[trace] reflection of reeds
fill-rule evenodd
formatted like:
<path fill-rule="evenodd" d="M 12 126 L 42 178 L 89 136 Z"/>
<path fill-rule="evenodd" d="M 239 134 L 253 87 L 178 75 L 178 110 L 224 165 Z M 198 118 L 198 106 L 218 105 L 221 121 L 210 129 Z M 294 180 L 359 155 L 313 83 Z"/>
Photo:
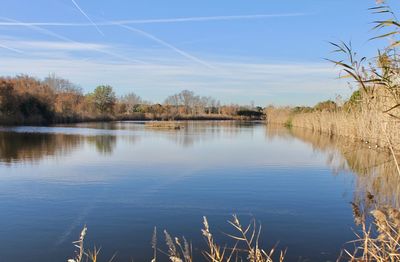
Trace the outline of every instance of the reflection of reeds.
<path fill-rule="evenodd" d="M 397 171 L 397 167 L 394 162 L 392 154 L 388 151 L 364 142 L 360 143 L 355 142 L 354 139 L 322 134 L 311 129 L 297 128 L 293 127 L 289 129 L 281 126 L 279 128 L 268 126 L 268 130 L 267 135 L 272 138 L 278 136 L 286 137 L 291 136 L 311 144 L 315 150 L 323 151 L 328 154 L 328 162 L 332 167 L 335 172 L 351 170 L 355 175 L 356 179 L 356 190 L 354 202 L 352 202 L 352 206 L 355 224 L 362 229 L 356 234 L 356 240 L 349 242 L 354 246 L 342 252 L 344 253 L 337 261 L 376 261 L 380 262 L 393 261 L 400 261 L 400 210 L 398 209 L 400 205 L 400 178 Z M 367 217 L 371 215 L 374 222 L 369 226 Z"/>
<path fill-rule="evenodd" d="M 373 146 L 369 143 L 361 142 L 356 142 L 349 138 L 325 135 L 308 129 L 294 127 L 289 129 L 282 127 L 276 127 L 268 126 L 267 133 L 268 137 L 281 136 L 285 137 L 292 136 L 312 145 L 314 149 L 328 154 L 327 160 L 334 173 L 350 171 L 355 174 L 356 182 L 356 191 L 355 202 L 360 201 L 368 201 L 368 196 L 373 195 L 376 202 L 381 205 L 391 205 L 394 207 L 400 207 L 400 180 L 395 163 L 391 154 L 381 148 Z"/>

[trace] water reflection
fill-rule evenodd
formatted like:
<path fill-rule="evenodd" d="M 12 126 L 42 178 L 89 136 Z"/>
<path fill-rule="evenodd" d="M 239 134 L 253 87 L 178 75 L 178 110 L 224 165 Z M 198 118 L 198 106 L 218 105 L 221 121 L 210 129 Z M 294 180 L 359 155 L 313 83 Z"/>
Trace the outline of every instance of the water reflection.
<path fill-rule="evenodd" d="M 199 143 L 213 139 L 228 138 L 232 138 L 244 132 L 254 132 L 254 127 L 256 123 L 247 122 L 229 121 L 215 121 L 193 122 L 182 122 L 178 123 L 183 127 L 180 131 L 171 130 L 167 133 L 171 134 L 167 137 L 173 141 L 177 144 L 184 147 L 189 147 Z M 152 129 L 153 132 L 161 132 L 165 133 L 167 131 L 160 129 Z"/>
<path fill-rule="evenodd" d="M 32 162 L 37 161 L 47 156 L 51 156 L 64 155 L 69 153 L 82 144 L 82 136 L 77 136 L 60 134 L 54 135 L 50 134 L 34 133 L 0 132 L 0 158 L 1 162 L 10 163 L 23 161 Z"/>
<path fill-rule="evenodd" d="M 272 139 L 275 137 L 296 138 L 311 145 L 313 149 L 327 154 L 327 163 L 332 169 L 335 174 L 350 172 L 356 174 L 355 179 L 355 202 L 362 202 L 366 203 L 371 201 L 372 194 L 377 205 L 389 205 L 395 207 L 400 207 L 400 177 L 397 171 L 393 156 L 386 150 L 359 141 L 355 141 L 341 137 L 330 136 L 318 134 L 309 129 L 293 128 L 289 129 L 282 127 L 271 126 L 267 128 L 267 137 Z"/>
<path fill-rule="evenodd" d="M 99 123 L 85 123 L 69 125 L 59 125 L 55 127 L 31 127 L 3 128 L 0 131 L 0 161 L 5 163 L 20 162 L 33 162 L 38 161 L 46 157 L 54 156 L 58 157 L 68 155 L 75 149 L 82 147 L 84 143 L 88 144 L 95 147 L 97 152 L 103 155 L 111 155 L 115 149 L 118 141 L 125 143 L 133 144 L 137 142 L 138 138 L 144 135 L 161 137 L 173 142 L 182 147 L 190 147 L 200 143 L 214 139 L 225 138 L 232 138 L 244 132 L 254 132 L 254 123 L 239 122 L 231 121 L 218 121 L 210 122 L 206 121 L 204 122 L 179 122 L 184 127 L 180 130 L 172 130 L 145 128 L 145 122 L 121 122 Z"/>
<path fill-rule="evenodd" d="M 50 127 L 20 127 L 0 129 L 0 163 L 8 163 L 0 166 L 0 249 L 1 259 L 8 261 L 33 261 L 32 257 L 43 262 L 54 261 L 71 254 L 71 244 L 84 224 L 90 225 L 90 236 L 96 243 L 106 247 L 102 252 L 103 257 L 111 257 L 116 250 L 120 261 L 128 261 L 133 254 L 136 261 L 143 261 L 151 257 L 150 239 L 154 227 L 168 229 L 175 234 L 185 234 L 197 247 L 203 243 L 199 233 L 202 215 L 208 216 L 217 230 L 227 232 L 226 220 L 233 211 L 246 219 L 254 216 L 266 226 L 265 233 L 271 245 L 279 241 L 282 247 L 289 247 L 288 261 L 326 261 L 336 259 L 342 243 L 353 239 L 353 220 L 349 203 L 352 199 L 355 185 L 355 198 L 366 199 L 368 190 L 382 203 L 396 200 L 398 182 L 393 174 L 393 164 L 388 153 L 369 149 L 368 145 L 351 143 L 342 139 L 315 134 L 307 130 L 265 126 L 261 123 L 222 122 L 182 122 L 182 130 L 167 130 L 146 127 L 144 122 L 91 123 Z M 332 177 L 330 169 L 342 175 Z M 40 252 L 51 247 L 51 254 Z M 27 252 L 17 252 L 22 245 Z"/>
<path fill-rule="evenodd" d="M 116 146 L 117 141 L 117 137 L 116 136 L 106 135 L 100 135 L 98 136 L 91 136 L 86 138 L 87 142 L 90 144 L 94 145 L 97 151 L 98 152 L 104 155 L 111 155 Z"/>
<path fill-rule="evenodd" d="M 37 162 L 47 157 L 54 157 L 59 158 L 70 154 L 83 146 L 85 142 L 95 147 L 97 152 L 104 154 L 112 154 L 117 142 L 117 137 L 112 135 L 106 135 L 86 136 L 62 134 L 42 133 L 29 133 L 7 132 L 0 132 L 0 162 L 11 164 L 17 162 L 25 162 L 30 163 Z M 133 137 L 123 139 L 131 144 L 135 143 L 136 139 Z"/>

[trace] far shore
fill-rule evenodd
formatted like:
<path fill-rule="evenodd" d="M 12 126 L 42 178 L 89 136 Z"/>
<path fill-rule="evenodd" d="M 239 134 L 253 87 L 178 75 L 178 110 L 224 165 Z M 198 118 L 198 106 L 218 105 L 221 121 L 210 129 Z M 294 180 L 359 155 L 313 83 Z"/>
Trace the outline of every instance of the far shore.
<path fill-rule="evenodd" d="M 149 122 L 153 121 L 162 122 L 189 121 L 264 121 L 264 119 L 259 117 L 260 118 L 236 116 L 210 115 L 212 116 L 203 115 L 205 116 L 175 116 L 177 117 L 167 119 L 160 117 L 152 118 L 154 117 L 144 117 L 136 116 L 128 117 L 130 116 L 117 117 L 103 116 L 105 117 L 87 118 L 81 119 L 77 118 L 73 119 L 60 119 L 57 121 L 48 122 L 40 120 L 37 121 L 35 120 L 18 121 L 11 119 L 0 119 L 0 126 L 28 126 L 32 125 L 39 126 L 47 126 L 63 124 L 93 123 L 96 122 L 108 122 L 131 121 L 138 121 Z"/>

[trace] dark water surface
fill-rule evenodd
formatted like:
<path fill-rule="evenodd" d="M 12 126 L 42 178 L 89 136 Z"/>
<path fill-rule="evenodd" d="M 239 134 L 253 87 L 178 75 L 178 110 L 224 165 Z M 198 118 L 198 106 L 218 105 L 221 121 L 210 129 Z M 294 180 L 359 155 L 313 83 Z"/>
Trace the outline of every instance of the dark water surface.
<path fill-rule="evenodd" d="M 268 249 L 278 242 L 281 249 L 288 248 L 287 261 L 335 261 L 344 243 L 355 238 L 352 231 L 354 226 L 350 202 L 363 196 L 359 187 L 386 193 L 379 197 L 386 201 L 393 201 L 391 183 L 376 183 L 376 169 L 372 172 L 363 164 L 375 161 L 387 162 L 384 153 L 378 154 L 366 148 L 348 150 L 348 144 L 306 132 L 268 127 L 261 123 L 217 122 L 184 122 L 185 128 L 180 130 L 151 129 L 139 122 L 118 122 L 114 123 L 96 123 L 51 127 L 20 127 L 0 129 L 0 261 L 15 262 L 39 261 L 44 262 L 65 261 L 73 255 L 74 249 L 71 242 L 77 239 L 83 226 L 88 225 L 87 247 L 102 247 L 101 254 L 102 261 L 107 261 L 115 252 L 117 261 L 150 261 L 152 257 L 151 240 L 154 226 L 158 227 L 160 239 L 165 228 L 173 235 L 184 236 L 193 242 L 195 256 L 201 256 L 198 249 L 204 247 L 201 235 L 202 217 L 206 215 L 219 240 L 227 239 L 221 232 L 233 232 L 226 220 L 237 213 L 245 224 L 253 217 L 262 224 L 263 233 L 262 244 Z"/>

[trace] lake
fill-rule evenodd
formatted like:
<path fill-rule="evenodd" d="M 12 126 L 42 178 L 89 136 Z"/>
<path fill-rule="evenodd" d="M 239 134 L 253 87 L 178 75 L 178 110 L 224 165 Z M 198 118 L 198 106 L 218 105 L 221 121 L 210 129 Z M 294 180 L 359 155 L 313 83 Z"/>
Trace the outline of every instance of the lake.
<path fill-rule="evenodd" d="M 315 134 L 309 131 L 267 126 L 263 123 L 249 122 L 220 121 L 216 122 L 182 122 L 184 129 L 172 130 L 147 127 L 143 122 L 90 123 L 47 127 L 0 127 L 0 261 L 15 262 L 39 261 L 44 262 L 65 261 L 75 255 L 72 241 L 77 240 L 84 225 L 88 227 L 86 247 L 101 247 L 101 261 L 107 261 L 116 253 L 116 261 L 150 261 L 152 257 L 151 239 L 154 227 L 158 229 L 159 243 L 163 242 L 163 229 L 175 236 L 184 236 L 193 243 L 195 257 L 201 257 L 200 250 L 205 247 L 201 232 L 203 215 L 207 217 L 217 239 L 223 242 L 228 240 L 224 232 L 233 233 L 232 228 L 226 221 L 236 213 L 245 225 L 254 217 L 262 226 L 262 244 L 267 250 L 279 242 L 278 249 L 287 249 L 287 261 L 335 261 L 345 243 L 354 239 L 354 226 L 351 201 L 363 201 L 366 192 L 372 193 L 379 202 L 398 204 L 398 176 L 391 176 L 393 162 L 386 152 L 370 149 L 371 145 L 349 143 L 343 139 Z"/>

